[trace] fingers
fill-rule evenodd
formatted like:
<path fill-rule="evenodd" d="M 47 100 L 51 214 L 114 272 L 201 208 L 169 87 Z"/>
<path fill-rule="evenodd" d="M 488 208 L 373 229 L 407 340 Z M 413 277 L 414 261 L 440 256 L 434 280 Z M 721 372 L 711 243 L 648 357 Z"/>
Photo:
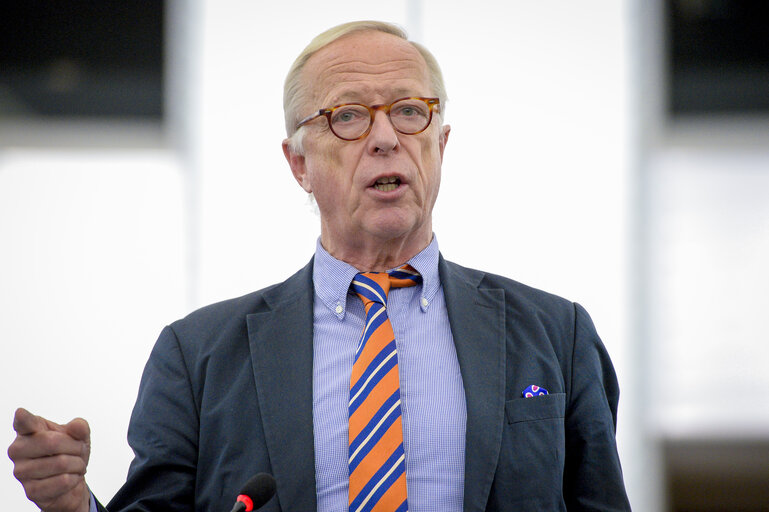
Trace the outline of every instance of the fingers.
<path fill-rule="evenodd" d="M 24 489 L 28 498 L 44 509 L 53 509 L 52 504 L 58 501 L 61 504 L 71 504 L 68 506 L 54 508 L 65 510 L 78 510 L 78 503 L 83 502 L 83 495 L 87 495 L 87 488 L 83 477 L 79 475 L 67 474 L 61 474 L 49 478 L 37 480 L 29 480 L 24 483 Z"/>
<path fill-rule="evenodd" d="M 15 461 L 27 458 L 35 458 L 62 454 L 80 456 L 87 460 L 90 452 L 90 429 L 88 423 L 81 418 L 77 418 L 64 425 L 57 424 L 39 416 L 34 415 L 22 408 L 18 408 L 14 417 L 14 428 L 18 435 L 8 450 L 9 457 Z"/>
<path fill-rule="evenodd" d="M 22 484 L 28 498 L 36 503 L 40 508 L 54 512 L 88 511 L 88 493 L 84 477 L 90 453 L 90 428 L 85 420 L 78 418 L 64 425 L 57 424 L 19 408 L 14 417 L 14 428 L 18 434 L 8 449 L 8 455 L 14 464 L 14 475 Z"/>
<path fill-rule="evenodd" d="M 25 409 L 21 408 L 16 410 L 14 417 L 13 428 L 20 435 L 27 435 L 46 430 L 50 430 L 49 425 L 50 422 L 39 416 L 34 415 Z"/>
<path fill-rule="evenodd" d="M 62 474 L 85 475 L 87 463 L 82 457 L 69 455 L 55 455 L 55 456 L 33 459 L 24 459 L 17 462 L 14 466 L 13 474 L 19 481 L 30 480 L 38 480 L 45 479 Z"/>
<path fill-rule="evenodd" d="M 58 455 L 69 455 L 81 457 L 86 457 L 88 454 L 88 447 L 85 442 L 74 439 L 66 433 L 49 431 L 44 431 L 31 434 L 17 436 L 17 437 L 8 449 L 8 455 L 15 462 L 24 459 L 30 459 Z"/>

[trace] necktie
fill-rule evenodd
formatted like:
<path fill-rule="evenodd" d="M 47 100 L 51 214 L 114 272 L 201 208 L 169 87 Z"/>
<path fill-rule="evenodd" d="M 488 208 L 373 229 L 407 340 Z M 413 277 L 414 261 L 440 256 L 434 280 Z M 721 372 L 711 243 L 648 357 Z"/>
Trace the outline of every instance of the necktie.
<path fill-rule="evenodd" d="M 366 313 L 364 329 L 355 354 L 350 386 L 349 421 L 349 511 L 403 512 L 408 511 L 398 366 L 398 359 L 393 331 L 386 309 L 387 295 L 391 287 L 406 287 L 421 283 L 421 276 L 411 267 L 407 265 L 387 273 L 359 273 L 352 283 L 353 291 L 362 299 Z"/>

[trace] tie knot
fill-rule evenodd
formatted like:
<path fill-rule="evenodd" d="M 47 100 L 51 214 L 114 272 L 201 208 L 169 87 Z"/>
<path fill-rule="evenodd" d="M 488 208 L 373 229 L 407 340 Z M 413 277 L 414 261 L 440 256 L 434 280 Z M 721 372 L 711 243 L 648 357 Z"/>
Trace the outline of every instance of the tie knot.
<path fill-rule="evenodd" d="M 387 272 L 371 272 L 361 273 L 356 276 L 352 283 L 353 291 L 363 300 L 364 305 L 374 301 L 384 305 L 386 301 L 390 288 L 397 288 L 413 286 L 422 282 L 422 277 L 414 268 L 409 265 L 405 265 L 394 270 Z"/>

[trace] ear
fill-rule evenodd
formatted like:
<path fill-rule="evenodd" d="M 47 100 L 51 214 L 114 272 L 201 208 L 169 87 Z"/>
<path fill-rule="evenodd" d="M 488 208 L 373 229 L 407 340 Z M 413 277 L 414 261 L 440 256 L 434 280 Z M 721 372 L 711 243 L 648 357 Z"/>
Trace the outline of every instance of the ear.
<path fill-rule="evenodd" d="M 298 153 L 292 149 L 289 139 L 284 139 L 282 143 L 283 152 L 287 161 L 296 180 L 299 184 L 306 192 L 311 193 L 312 191 L 307 174 L 304 155 Z"/>
<path fill-rule="evenodd" d="M 450 125 L 443 125 L 440 130 L 439 139 L 439 147 L 440 151 L 441 159 L 443 158 L 443 154 L 448 140 L 451 129 Z"/>

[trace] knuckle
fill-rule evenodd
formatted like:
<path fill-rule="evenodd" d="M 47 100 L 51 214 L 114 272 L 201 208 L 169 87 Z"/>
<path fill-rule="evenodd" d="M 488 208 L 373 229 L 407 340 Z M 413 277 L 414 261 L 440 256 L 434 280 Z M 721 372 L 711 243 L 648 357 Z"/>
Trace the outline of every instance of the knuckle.
<path fill-rule="evenodd" d="M 62 493 L 69 489 L 72 483 L 72 475 L 65 473 L 61 473 L 51 477 L 52 483 L 57 490 Z"/>
<path fill-rule="evenodd" d="M 14 463 L 13 470 L 13 476 L 22 483 L 28 478 L 30 473 L 29 468 L 30 464 L 28 460 L 21 460 Z"/>
<path fill-rule="evenodd" d="M 8 447 L 7 452 L 8 457 L 13 461 L 17 460 L 18 454 L 18 440 L 14 440 L 14 442 Z"/>
<path fill-rule="evenodd" d="M 81 458 L 77 458 L 76 460 L 75 467 L 73 472 L 77 473 L 79 475 L 85 475 L 87 470 L 87 465 L 85 461 Z"/>
<path fill-rule="evenodd" d="M 30 481 L 22 482 L 25 493 L 28 499 L 32 501 L 38 501 L 41 497 L 40 490 L 41 482 L 36 480 L 32 480 Z"/>
<path fill-rule="evenodd" d="M 28 440 L 22 437 L 17 436 L 8 448 L 7 451 L 8 456 L 11 460 L 15 462 L 24 458 L 25 458 L 26 452 L 28 445 Z"/>
<path fill-rule="evenodd" d="M 62 493 L 70 490 L 76 487 L 81 480 L 84 478 L 80 475 L 70 473 L 66 473 L 58 476 L 61 480 L 61 485 Z"/>
<path fill-rule="evenodd" d="M 23 481 L 25 477 L 25 473 L 22 468 L 19 464 L 15 464 L 13 470 L 13 474 L 14 478 L 15 478 L 21 482 L 23 482 Z"/>
<path fill-rule="evenodd" d="M 35 462 L 30 460 L 23 460 L 18 462 L 14 466 L 13 471 L 13 475 L 17 480 L 23 484 L 27 481 L 32 480 L 35 476 Z"/>
<path fill-rule="evenodd" d="M 53 500 L 69 492 L 77 483 L 77 479 L 76 475 L 61 474 L 38 480 L 31 480 L 24 484 L 25 492 L 30 500 L 37 502 Z"/>
<path fill-rule="evenodd" d="M 77 475 L 81 475 L 85 473 L 85 463 L 82 458 L 69 455 L 58 455 L 51 458 L 51 467 L 53 474 L 71 473 Z"/>
<path fill-rule="evenodd" d="M 55 455 L 47 458 L 47 468 L 52 475 L 58 475 L 66 472 L 66 458 L 61 455 Z"/>
<path fill-rule="evenodd" d="M 41 434 L 40 441 L 40 446 L 43 451 L 48 455 L 52 455 L 57 454 L 60 448 L 59 436 L 54 433 L 50 432 L 46 432 Z"/>

